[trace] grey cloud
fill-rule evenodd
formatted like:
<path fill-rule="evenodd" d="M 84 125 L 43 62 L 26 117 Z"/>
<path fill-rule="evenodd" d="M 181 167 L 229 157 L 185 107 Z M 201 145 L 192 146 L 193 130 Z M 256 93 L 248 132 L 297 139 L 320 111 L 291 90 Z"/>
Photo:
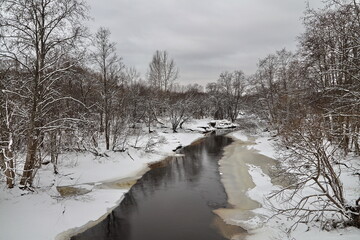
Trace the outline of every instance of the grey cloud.
<path fill-rule="evenodd" d="M 249 74 L 255 72 L 257 60 L 267 54 L 284 47 L 293 51 L 296 44 L 295 39 L 303 30 L 300 18 L 305 8 L 305 1 L 301 0 L 109 0 L 103 1 L 91 0 L 92 9 L 91 13 L 96 20 L 90 24 L 94 32 L 100 25 L 111 29 L 113 41 L 118 42 L 117 47 L 120 55 L 124 58 L 124 62 L 128 65 L 134 66 L 144 74 L 146 73 L 148 64 L 155 49 L 167 50 L 177 63 L 180 69 L 181 81 L 185 83 L 200 81 L 203 85 L 210 81 L 215 81 L 222 70 L 231 70 L 240 69 Z M 314 0 L 309 2 L 315 6 L 320 6 L 320 0 Z"/>

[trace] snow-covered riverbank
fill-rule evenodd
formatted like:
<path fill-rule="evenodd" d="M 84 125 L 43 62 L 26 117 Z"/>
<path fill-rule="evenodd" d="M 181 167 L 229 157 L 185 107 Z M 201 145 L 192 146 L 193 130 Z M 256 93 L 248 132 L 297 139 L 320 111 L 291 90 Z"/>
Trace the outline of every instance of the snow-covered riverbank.
<path fill-rule="evenodd" d="M 270 137 L 268 132 L 256 135 L 250 137 L 241 131 L 238 131 L 230 134 L 234 139 L 239 140 L 226 148 L 224 157 L 220 162 L 221 164 L 220 169 L 223 173 L 222 178 L 224 185 L 229 196 L 230 203 L 234 206 L 234 209 L 227 209 L 216 212 L 229 223 L 236 224 L 248 230 L 249 234 L 246 239 L 249 240 L 295 239 L 299 240 L 303 239 L 310 240 L 314 239 L 333 240 L 352 240 L 359 239 L 360 235 L 360 229 L 353 228 L 337 229 L 330 231 L 321 230 L 316 226 L 311 227 L 305 224 L 300 224 L 290 235 L 286 234 L 286 230 L 294 223 L 283 216 L 269 218 L 275 214 L 269 208 L 266 197 L 273 191 L 279 189 L 269 176 L 268 167 L 274 164 L 270 158 L 276 159 L 278 155 L 274 145 L 275 139 Z M 356 196 L 360 191 L 359 179 L 355 176 L 349 175 L 343 172 L 343 180 L 345 183 L 346 189 L 350 196 Z M 246 155 L 248 151 L 263 156 L 253 162 L 253 155 Z M 244 180 L 244 176 L 240 176 L 239 172 L 240 170 L 251 176 L 251 179 Z M 240 199 L 246 199 L 248 204 L 242 205 Z M 240 151 L 239 155 L 231 151 Z M 250 160 L 245 158 L 250 156 Z M 243 147 L 245 150 L 238 149 Z"/>
<path fill-rule="evenodd" d="M 35 192 L 25 192 L 16 188 L 9 190 L 4 185 L 0 185 L 0 224 L 1 228 L 0 239 L 14 240 L 23 239 L 45 240 L 54 239 L 65 239 L 74 232 L 84 228 L 90 226 L 103 217 L 121 201 L 124 195 L 135 181 L 133 180 L 142 176 L 148 169 L 148 164 L 159 161 L 174 154 L 173 150 L 180 146 L 186 146 L 205 135 L 201 133 L 208 124 L 209 120 L 205 119 L 192 122 L 183 127 L 192 131 L 173 133 L 168 129 L 156 129 L 156 136 L 152 135 L 154 145 L 152 153 L 130 147 L 126 152 L 118 152 L 106 151 L 107 157 L 95 157 L 90 153 L 69 153 L 61 155 L 58 175 L 54 175 L 50 164 L 41 168 L 37 176 Z M 70 186 L 88 193 L 84 194 L 62 197 L 56 188 L 61 186 Z M 99 188 L 100 183 L 113 181 L 124 179 L 123 184 L 115 184 Z M 137 140 L 137 146 L 149 143 L 149 137 L 143 137 Z"/>
<path fill-rule="evenodd" d="M 173 150 L 180 146 L 185 146 L 204 136 L 200 131 L 208 131 L 207 126 L 209 119 L 204 119 L 187 124 L 185 128 L 190 130 L 172 134 L 169 129 L 159 128 L 153 136 L 154 148 L 152 154 L 136 148 L 130 148 L 125 152 L 106 152 L 108 157 L 96 157 L 89 153 L 69 153 L 62 155 L 59 168 L 60 174 L 54 176 L 51 165 L 44 166 L 40 169 L 36 183 L 39 187 L 33 192 L 25 192 L 16 188 L 9 190 L 4 185 L 0 185 L 0 239 L 14 240 L 23 239 L 47 240 L 54 239 L 66 239 L 74 232 L 88 227 L 95 223 L 120 203 L 124 195 L 135 181 L 148 169 L 148 164 L 162 160 L 166 157 L 174 154 Z M 240 131 L 229 134 L 235 139 L 241 140 L 225 148 L 225 156 L 233 156 L 229 159 L 222 159 L 220 168 L 224 185 L 227 190 L 230 202 L 235 209 L 223 209 L 216 213 L 231 224 L 237 224 L 248 230 L 250 235 L 246 238 L 250 240 L 283 239 L 303 239 L 310 240 L 314 239 L 354 240 L 359 238 L 360 230 L 353 228 L 340 229 L 328 232 L 302 225 L 297 228 L 289 238 L 283 231 L 292 223 L 282 217 L 268 219 L 274 214 L 266 207 L 266 195 L 278 188 L 271 180 L 268 171 L 269 166 L 273 165 L 277 156 L 276 151 L 272 144 L 275 140 L 266 133 L 249 137 Z M 88 193 L 84 194 L 62 197 L 56 188 L 61 186 L 70 186 Z M 357 180 L 350 176 L 346 180 L 346 185 L 355 196 L 360 190 Z M 242 162 L 237 162 L 237 152 L 242 148 L 246 150 L 240 154 L 255 154 L 257 159 L 248 159 Z M 138 140 L 137 147 L 148 143 L 149 137 L 143 137 Z M 247 181 L 243 182 L 244 174 L 248 177 Z M 224 161 L 232 161 L 231 165 Z M 228 164 L 227 171 L 223 169 Z M 248 204 L 243 203 L 248 200 Z"/>

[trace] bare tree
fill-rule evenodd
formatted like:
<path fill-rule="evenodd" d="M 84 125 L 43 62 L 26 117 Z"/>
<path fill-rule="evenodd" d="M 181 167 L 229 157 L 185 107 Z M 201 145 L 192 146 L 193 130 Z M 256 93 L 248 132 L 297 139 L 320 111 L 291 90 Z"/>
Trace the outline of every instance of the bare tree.
<path fill-rule="evenodd" d="M 225 71 L 221 73 L 217 82 L 218 83 L 211 83 L 207 85 L 207 91 L 210 96 L 210 101 L 212 102 L 213 114 L 216 119 L 220 119 L 227 118 L 232 121 L 235 121 L 240 111 L 240 105 L 242 96 L 244 93 L 246 83 L 245 79 L 245 74 L 240 70 L 232 72 Z"/>
<path fill-rule="evenodd" d="M 117 57 L 115 43 L 110 41 L 110 34 L 111 34 L 109 30 L 101 27 L 95 35 L 93 42 L 94 42 L 95 50 L 92 54 L 92 58 L 93 58 L 100 72 L 100 76 L 102 84 L 102 96 L 103 100 L 102 109 L 101 126 L 101 130 L 105 132 L 106 149 L 109 150 L 110 148 L 111 119 L 112 101 L 119 76 L 120 73 L 123 69 L 123 65 L 121 62 L 121 58 Z"/>
<path fill-rule="evenodd" d="M 300 125 L 289 134 L 282 138 L 282 144 L 288 147 L 283 159 L 289 164 L 286 170 L 288 174 L 296 178 L 295 182 L 273 194 L 270 199 L 276 197 L 277 202 L 282 202 L 281 207 L 276 209 L 278 213 L 288 216 L 294 221 L 293 228 L 301 222 L 306 223 L 314 221 L 319 221 L 324 228 L 329 222 L 334 222 L 334 225 L 346 223 L 350 225 L 358 226 L 359 222 L 356 219 L 359 213 L 360 207 L 355 207 L 356 203 L 351 204 L 345 200 L 345 193 L 340 176 L 342 166 L 347 166 L 345 162 L 340 160 L 338 148 L 334 147 L 331 142 L 326 140 L 326 136 L 324 136 L 326 126 L 321 115 L 313 114 L 305 118 Z M 306 187 L 307 191 L 303 191 Z"/>
<path fill-rule="evenodd" d="M 214 119 L 221 119 L 225 118 L 225 113 L 223 103 L 223 96 L 222 96 L 220 88 L 218 84 L 214 82 L 210 83 L 209 82 L 206 86 L 206 91 L 208 95 L 208 110 Z"/>
<path fill-rule="evenodd" d="M 53 127 L 54 119 L 48 119 L 46 124 L 44 121 L 44 117 L 48 112 L 57 102 L 61 101 L 63 97 L 57 96 L 56 91 L 53 86 L 62 77 L 62 73 L 71 68 L 81 56 L 80 52 L 73 54 L 76 49 L 76 45 L 83 35 L 84 29 L 81 21 L 86 18 L 87 6 L 84 1 L 72 0 L 21 0 L 17 1 L 7 0 L 1 0 L 1 12 L 3 16 L 0 22 L 2 36 L 0 46 L 0 57 L 13 61 L 26 78 L 24 92 L 16 93 L 27 99 L 25 109 L 28 118 L 27 125 L 26 160 L 20 184 L 26 187 L 31 185 L 36 172 L 35 167 L 37 163 L 37 155 L 38 149 L 41 139 L 42 132 Z"/>
<path fill-rule="evenodd" d="M 278 92 L 277 86 L 276 81 L 277 83 L 276 75 L 278 66 L 277 63 L 277 59 L 275 54 L 270 54 L 263 59 L 260 59 L 258 65 L 258 70 L 256 74 L 259 81 L 261 85 L 261 89 L 263 93 L 264 101 L 268 111 L 269 117 L 270 122 L 275 123 L 277 122 L 277 113 L 275 107 L 276 96 Z"/>
<path fill-rule="evenodd" d="M 181 93 L 171 93 L 169 97 L 166 102 L 167 111 L 169 115 L 173 132 L 176 133 L 178 128 L 178 127 L 182 127 L 183 124 L 191 118 L 194 113 L 197 109 L 198 102 L 196 100 L 196 95 L 194 92 L 188 91 L 189 92 Z"/>
<path fill-rule="evenodd" d="M 234 71 L 232 77 L 232 88 L 231 99 L 230 104 L 231 106 L 228 111 L 229 111 L 229 116 L 231 120 L 231 121 L 235 121 L 239 114 L 241 106 L 240 107 L 242 97 L 243 97 L 245 87 L 246 83 L 246 78 L 244 73 L 240 70 L 236 71 Z"/>
<path fill-rule="evenodd" d="M 167 51 L 161 51 L 157 50 L 154 54 L 151 63 L 149 64 L 149 68 L 148 79 L 151 86 L 154 87 L 158 90 L 167 91 L 171 90 L 171 87 L 174 82 L 178 77 L 178 68 L 177 68 L 174 60 L 169 58 Z"/>
<path fill-rule="evenodd" d="M 275 126 L 285 125 L 280 133 L 282 138 L 282 144 L 287 150 L 284 159 L 289 165 L 285 171 L 296 178 L 296 182 L 274 194 L 279 197 L 283 203 L 278 211 L 294 220 L 294 226 L 301 222 L 306 223 L 313 221 L 321 222 L 324 227 L 335 227 L 340 224 L 360 226 L 359 214 L 360 210 L 359 203 L 360 197 L 351 202 L 347 201 L 345 189 L 341 180 L 342 170 L 345 168 L 355 173 L 360 171 L 347 164 L 345 156 L 350 151 L 354 150 L 357 155 L 359 151 L 359 119 L 360 115 L 359 100 L 359 44 L 359 12 L 357 1 L 347 0 L 341 1 L 329 0 L 324 8 L 318 10 L 308 9 L 304 22 L 306 30 L 301 39 L 301 60 L 303 65 L 301 73 L 291 71 L 294 67 L 299 70 L 299 63 L 284 52 L 279 52 L 275 55 L 277 60 L 276 66 L 277 70 L 273 81 L 275 93 L 272 98 L 274 100 L 272 106 Z M 287 115 L 287 122 L 278 121 L 285 116 L 281 112 L 285 110 L 292 113 Z M 265 65 L 268 70 L 264 76 L 270 76 L 269 65 Z M 287 98 L 284 102 L 283 96 Z"/>
<path fill-rule="evenodd" d="M 359 9 L 357 1 L 352 1 L 348 0 L 342 1 L 329 0 L 327 6 L 323 9 L 318 10 L 308 9 L 304 22 L 306 29 L 305 33 L 301 36 L 301 51 L 305 58 L 305 62 L 309 67 L 308 84 L 312 86 L 317 93 L 322 93 L 319 97 L 320 106 L 329 127 L 328 135 L 335 142 L 340 142 L 343 150 L 347 153 L 353 149 L 359 153 L 359 130 L 360 106 L 359 102 L 360 90 L 360 70 L 359 66 L 360 60 L 359 52 L 360 48 L 360 26 Z"/>
<path fill-rule="evenodd" d="M 14 115 L 17 110 L 16 107 L 5 92 L 5 86 L 1 86 L 3 84 L 0 84 L 0 125 L 1 130 L 0 137 L 0 167 L 3 171 L 6 179 L 6 183 L 9 188 L 13 188 L 15 183 L 15 172 L 14 165 L 15 167 L 14 150 L 14 140 L 15 140 L 14 136 L 16 133 L 14 128 L 15 124 L 13 123 L 14 119 L 13 115 Z"/>

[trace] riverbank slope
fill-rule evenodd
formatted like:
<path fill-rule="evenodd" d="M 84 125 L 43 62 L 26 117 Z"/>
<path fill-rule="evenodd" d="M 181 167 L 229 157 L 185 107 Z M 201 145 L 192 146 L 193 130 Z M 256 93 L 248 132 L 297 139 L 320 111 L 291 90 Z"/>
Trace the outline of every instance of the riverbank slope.
<path fill-rule="evenodd" d="M 228 223 L 241 226 L 249 232 L 248 240 L 299 239 L 314 240 L 316 239 L 333 240 L 352 240 L 359 239 L 360 235 L 360 229 L 351 227 L 342 229 L 335 229 L 331 231 L 321 230 L 316 224 L 312 225 L 303 223 L 300 223 L 296 229 L 289 234 L 285 231 L 294 223 L 292 221 L 281 215 L 273 217 L 275 213 L 271 208 L 266 197 L 272 192 L 279 189 L 281 182 L 277 182 L 270 172 L 272 168 L 281 164 L 276 159 L 279 157 L 278 150 L 273 146 L 278 139 L 270 137 L 269 133 L 246 134 L 242 131 L 238 131 L 230 134 L 236 141 L 225 149 L 225 153 L 220 162 L 220 170 L 222 174 L 222 179 L 229 198 L 229 202 L 232 208 L 228 209 L 220 209 L 215 212 Z M 349 195 L 357 195 L 360 191 L 359 179 L 342 171 L 344 184 Z M 278 205 L 282 205 L 279 201 Z"/>

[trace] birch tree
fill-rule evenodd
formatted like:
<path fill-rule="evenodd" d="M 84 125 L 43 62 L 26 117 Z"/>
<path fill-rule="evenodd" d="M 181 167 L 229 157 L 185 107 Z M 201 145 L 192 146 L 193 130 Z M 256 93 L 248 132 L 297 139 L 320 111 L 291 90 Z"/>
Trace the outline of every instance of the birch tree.
<path fill-rule="evenodd" d="M 55 83 L 62 78 L 62 73 L 67 71 L 78 62 L 79 58 L 82 56 L 81 52 L 76 52 L 76 46 L 84 35 L 85 30 L 81 21 L 87 18 L 87 6 L 85 1 L 77 0 L 1 0 L 1 9 L 2 17 L 0 21 L 1 30 L 3 37 L 0 43 L 0 57 L 13 62 L 18 68 L 22 75 L 26 78 L 21 92 L 16 93 L 26 100 L 25 106 L 23 106 L 27 116 L 26 129 L 26 159 L 20 183 L 24 188 L 31 186 L 36 172 L 36 167 L 39 165 L 37 155 L 42 133 L 47 130 L 53 129 L 53 126 L 57 123 L 56 119 L 45 118 L 49 111 L 60 101 L 65 98 L 58 95 L 54 87 Z"/>
<path fill-rule="evenodd" d="M 21 130 L 15 133 L 15 126 L 13 114 L 17 112 L 16 104 L 14 104 L 14 101 L 10 100 L 7 91 L 8 86 L 11 85 L 11 75 L 8 70 L 0 69 L 0 130 L 1 128 L 0 137 L 0 169 L 2 169 L 5 176 L 7 186 L 10 188 L 13 188 L 15 183 L 15 172 L 14 165 L 15 167 L 14 152 L 14 135 L 20 135 Z"/>

